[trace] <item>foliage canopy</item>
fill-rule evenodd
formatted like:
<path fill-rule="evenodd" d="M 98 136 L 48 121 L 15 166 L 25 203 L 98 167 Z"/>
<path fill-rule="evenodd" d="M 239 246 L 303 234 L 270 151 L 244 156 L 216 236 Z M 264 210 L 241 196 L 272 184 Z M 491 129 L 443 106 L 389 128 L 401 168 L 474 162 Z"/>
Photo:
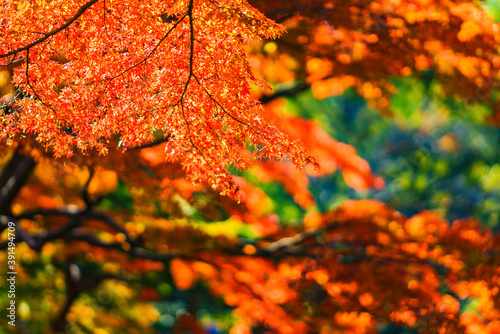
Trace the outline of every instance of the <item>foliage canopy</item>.
<path fill-rule="evenodd" d="M 384 0 L 372 1 L 307 1 L 215 0 L 149 1 L 83 0 L 26 1 L 4 0 L 0 9 L 0 90 L 2 97 L 0 144 L 0 218 L 3 250 L 9 247 L 8 221 L 16 225 L 18 332 L 125 333 L 160 332 L 301 333 L 362 333 L 398 331 L 492 333 L 500 332 L 500 270 L 498 218 L 500 166 L 498 125 L 500 118 L 498 99 L 500 28 L 480 5 L 471 1 Z M 6 268 L 7 256 L 2 252 L 0 262 Z M 0 304 L 10 303 L 2 293 Z"/>

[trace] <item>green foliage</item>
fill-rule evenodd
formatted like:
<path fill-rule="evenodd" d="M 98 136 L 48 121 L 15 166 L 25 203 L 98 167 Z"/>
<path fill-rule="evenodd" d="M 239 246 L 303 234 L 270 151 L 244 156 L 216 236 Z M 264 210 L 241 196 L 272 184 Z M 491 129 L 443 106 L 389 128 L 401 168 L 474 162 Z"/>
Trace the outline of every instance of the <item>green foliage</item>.
<path fill-rule="evenodd" d="M 133 210 L 133 199 L 124 183 L 120 181 L 118 188 L 113 192 L 103 197 L 100 203 L 101 207 L 106 209 L 121 210 Z"/>
<path fill-rule="evenodd" d="M 321 101 L 314 100 L 309 92 L 288 100 L 289 112 L 317 120 L 330 135 L 356 148 L 360 156 L 368 161 L 376 174 L 382 176 L 388 185 L 380 191 L 375 190 L 357 192 L 348 187 L 339 175 L 311 179 L 311 189 L 321 210 L 325 211 L 349 198 L 374 198 L 385 202 L 406 214 L 412 215 L 423 210 L 433 210 L 452 220 L 475 216 L 488 226 L 500 229 L 499 216 L 495 209 L 500 207 L 500 152 L 500 131 L 484 123 L 489 111 L 482 105 L 468 106 L 458 99 L 442 98 L 438 84 L 433 80 L 428 82 L 414 77 L 393 80 L 399 90 L 392 100 L 391 109 L 394 113 L 392 119 L 384 117 L 367 107 L 366 103 L 351 89 L 342 96 L 329 98 Z"/>

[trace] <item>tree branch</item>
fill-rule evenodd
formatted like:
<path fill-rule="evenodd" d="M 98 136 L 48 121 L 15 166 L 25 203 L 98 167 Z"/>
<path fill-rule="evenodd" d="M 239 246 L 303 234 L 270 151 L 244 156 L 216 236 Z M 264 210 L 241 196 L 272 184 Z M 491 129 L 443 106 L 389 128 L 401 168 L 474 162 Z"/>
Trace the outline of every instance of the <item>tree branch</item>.
<path fill-rule="evenodd" d="M 127 149 L 132 151 L 135 150 L 139 150 L 144 148 L 153 147 L 169 141 L 172 136 L 170 133 L 166 136 L 166 137 L 152 141 L 153 142 L 146 143 L 139 146 L 134 147 Z"/>
<path fill-rule="evenodd" d="M 21 154 L 19 148 L 16 149 L 12 158 L 5 168 L 0 176 L 0 215 L 10 215 L 11 211 L 10 208 L 12 203 L 22 186 L 23 186 L 35 165 L 35 162 L 32 157 Z"/>
<path fill-rule="evenodd" d="M 270 102 L 280 97 L 290 97 L 307 90 L 310 88 L 310 85 L 306 83 L 300 83 L 295 86 L 289 89 L 280 90 L 269 96 L 264 96 L 259 99 L 259 101 L 263 104 L 269 103 Z"/>
<path fill-rule="evenodd" d="M 89 176 L 82 190 L 81 194 L 84 201 L 86 205 L 86 209 L 89 210 L 90 210 L 92 206 L 96 204 L 95 201 L 91 200 L 89 196 L 88 189 L 91 181 L 94 175 L 94 169 L 90 168 Z"/>
<path fill-rule="evenodd" d="M 66 301 L 61 311 L 52 323 L 53 330 L 57 333 L 64 333 L 65 331 L 67 322 L 66 317 L 72 305 L 78 298 L 80 294 L 88 291 L 97 288 L 101 282 L 107 279 L 123 280 L 123 278 L 113 274 L 108 273 L 86 279 L 87 280 L 81 280 L 81 274 L 77 265 L 73 263 L 67 263 L 63 271 L 65 275 L 66 287 Z"/>

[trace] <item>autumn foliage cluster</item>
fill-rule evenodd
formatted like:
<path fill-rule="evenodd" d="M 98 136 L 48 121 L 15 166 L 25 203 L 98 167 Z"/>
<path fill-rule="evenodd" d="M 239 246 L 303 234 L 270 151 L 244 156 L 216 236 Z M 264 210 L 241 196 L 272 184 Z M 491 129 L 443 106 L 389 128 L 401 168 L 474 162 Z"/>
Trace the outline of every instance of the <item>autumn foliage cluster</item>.
<path fill-rule="evenodd" d="M 407 81 L 423 87 L 417 102 L 426 101 L 415 113 L 434 112 L 440 125 L 458 106 L 483 126 L 499 126 L 500 27 L 479 3 L 471 1 L 434 0 L 320 1 L 203 0 L 157 1 L 75 0 L 31 1 L 4 0 L 0 8 L 0 169 L 0 249 L 8 249 L 8 221 L 16 224 L 17 298 L 18 333 L 210 333 L 387 333 L 405 331 L 433 333 L 500 333 L 500 238 L 497 227 L 469 214 L 454 220 L 437 211 L 425 210 L 407 215 L 376 199 L 377 192 L 391 186 L 351 144 L 332 137 L 329 106 L 344 98 L 391 120 L 398 108 L 398 100 Z M 328 181 L 337 171 L 353 199 L 328 201 Z M 458 134 L 443 134 L 435 146 L 450 155 L 460 155 Z M 493 185 L 498 163 L 488 169 L 488 178 L 477 176 L 482 189 L 496 196 L 500 189 Z M 434 180 L 447 172 L 448 166 L 444 161 L 432 170 Z M 420 131 L 427 134 L 438 126 L 423 122 Z M 463 159 L 457 173 L 469 168 L 470 157 Z M 307 114 L 302 104 L 323 106 Z M 485 169 L 477 163 L 470 168 L 472 176 Z M 425 158 L 416 156 L 409 165 L 417 168 Z M 7 268 L 7 252 L 1 251 L 0 265 Z M 8 305 L 7 294 L 1 293 L 0 305 Z M 454 199 L 439 193 L 445 204 Z M 415 182 L 417 188 L 427 181 L 422 177 Z M 500 161 L 495 152 L 488 160 Z M 499 220 L 493 212 L 488 221 Z"/>

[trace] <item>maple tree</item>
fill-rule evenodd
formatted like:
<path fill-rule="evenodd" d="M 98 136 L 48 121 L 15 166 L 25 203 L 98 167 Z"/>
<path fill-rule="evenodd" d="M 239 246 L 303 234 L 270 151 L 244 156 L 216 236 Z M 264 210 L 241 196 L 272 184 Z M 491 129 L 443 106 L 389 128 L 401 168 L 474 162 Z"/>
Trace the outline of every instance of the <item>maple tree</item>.
<path fill-rule="evenodd" d="M 0 8 L 0 91 L 2 95 L 0 214 L 3 234 L 1 248 L 6 249 L 8 221 L 16 222 L 18 316 L 22 323 L 16 329 L 21 332 L 55 332 L 136 333 L 174 328 L 174 332 L 186 332 L 369 333 L 400 328 L 427 332 L 494 333 L 500 330 L 499 284 L 500 278 L 499 236 L 476 219 L 463 217 L 451 223 L 436 212 L 424 211 L 408 217 L 378 200 L 349 200 L 321 210 L 310 181 L 341 170 L 344 183 L 356 190 L 382 189 L 385 183 L 351 145 L 333 139 L 318 121 L 290 111 L 290 100 L 310 91 L 310 101 L 354 94 L 384 115 L 393 115 L 406 79 L 415 93 L 418 81 L 425 83 L 438 112 L 450 114 L 457 104 L 483 122 L 498 124 L 497 84 L 500 67 L 498 26 L 478 3 L 459 1 L 337 1 L 295 0 L 282 3 L 256 0 L 208 1 L 5 1 Z M 454 153 L 458 145 L 452 134 L 440 137 L 439 148 Z M 275 186 L 283 192 L 290 205 L 265 191 Z M 484 189 L 495 189 L 486 178 Z M 0 262 L 6 268 L 4 252 Z"/>

